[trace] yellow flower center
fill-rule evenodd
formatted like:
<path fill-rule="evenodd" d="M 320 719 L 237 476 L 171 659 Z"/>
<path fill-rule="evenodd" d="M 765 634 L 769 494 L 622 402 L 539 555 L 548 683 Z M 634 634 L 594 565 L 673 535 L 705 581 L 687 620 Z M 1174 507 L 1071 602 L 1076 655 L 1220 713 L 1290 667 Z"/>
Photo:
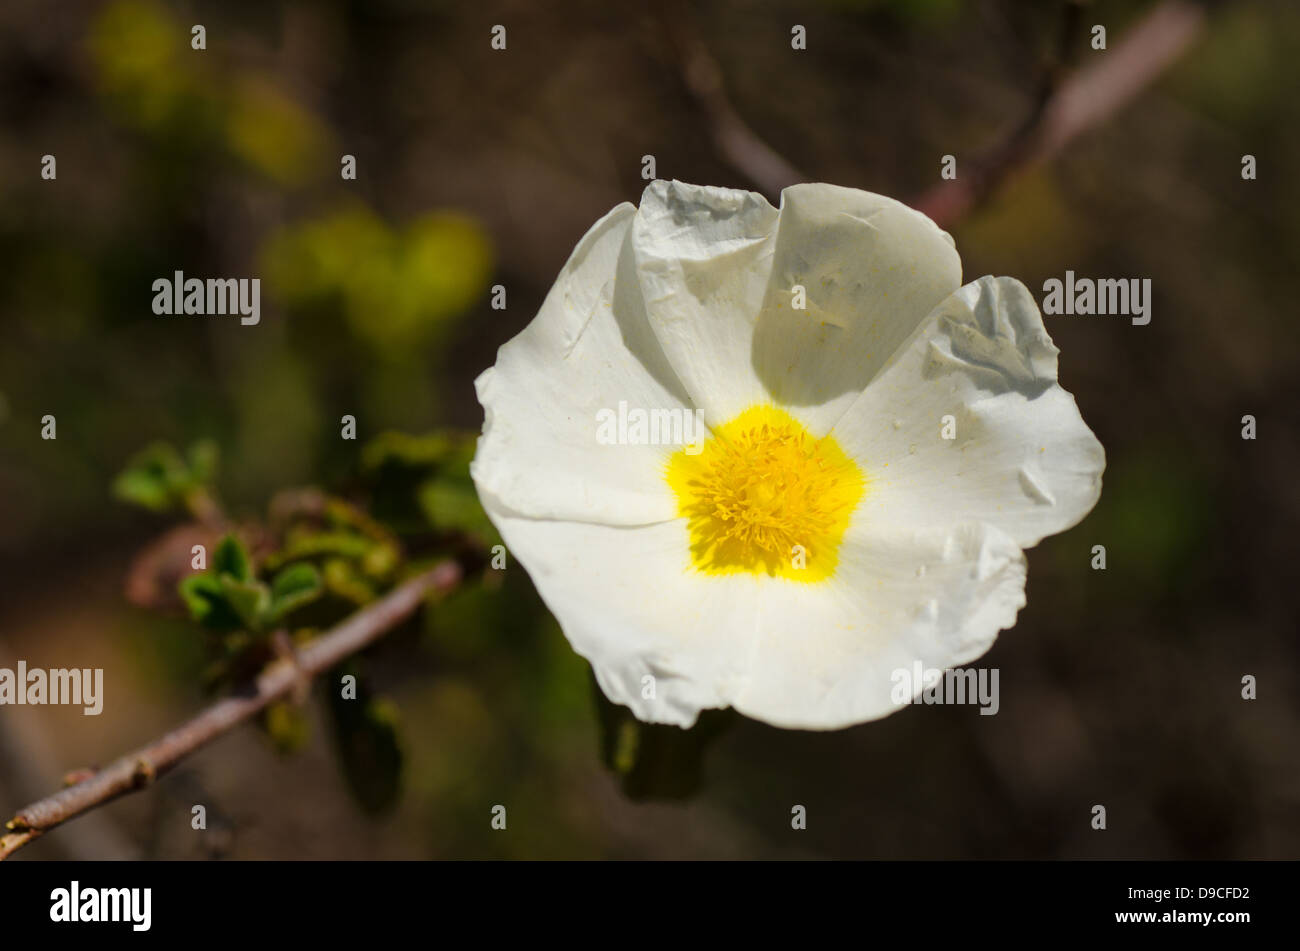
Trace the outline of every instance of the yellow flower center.
<path fill-rule="evenodd" d="M 754 405 L 717 429 L 695 454 L 683 449 L 670 456 L 665 477 L 677 497 L 679 514 L 688 519 L 692 565 L 707 574 L 755 573 L 804 582 L 822 581 L 834 575 L 838 549 L 851 515 L 865 493 L 866 477 L 829 434 L 817 440 L 791 415 L 773 406 Z"/>

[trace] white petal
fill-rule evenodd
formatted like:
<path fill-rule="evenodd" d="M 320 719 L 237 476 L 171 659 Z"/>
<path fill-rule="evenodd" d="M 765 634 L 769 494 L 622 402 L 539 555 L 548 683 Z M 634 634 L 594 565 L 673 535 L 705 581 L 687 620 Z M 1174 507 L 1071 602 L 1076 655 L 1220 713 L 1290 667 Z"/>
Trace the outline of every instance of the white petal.
<path fill-rule="evenodd" d="M 836 424 L 832 432 L 842 448 L 865 468 L 869 489 L 854 521 L 880 529 L 940 527 L 971 519 L 996 524 L 1024 548 L 1079 522 L 1098 500 L 1105 455 L 1101 445 L 1083 421 L 1072 397 L 1057 384 L 1057 354 L 1027 287 L 1014 279 L 985 277 L 963 287 L 936 308 L 917 333 Z M 944 417 L 951 416 L 956 438 L 943 439 Z"/>
<path fill-rule="evenodd" d="M 803 585 L 791 582 L 764 587 L 760 617 L 760 633 L 746 686 L 732 701 L 738 711 L 774 725 L 789 728 L 834 729 L 888 715 L 920 692 L 921 683 L 901 702 L 894 696 L 897 671 L 911 671 L 918 661 L 924 669 L 941 670 L 973 661 L 991 646 L 999 630 L 1012 626 L 1023 604 L 1026 569 L 1023 553 L 1007 535 L 990 526 L 968 522 L 948 530 L 875 532 L 845 541 L 835 577 L 825 584 Z"/>
<path fill-rule="evenodd" d="M 825 184 L 802 184 L 783 190 L 780 212 L 755 193 L 658 181 L 646 188 L 633 227 L 633 242 L 650 323 L 673 367 L 711 426 L 724 422 L 755 403 L 774 402 L 787 408 L 816 433 L 824 433 L 929 312 L 960 284 L 960 262 L 949 237 L 921 214 L 887 197 Z M 803 287 L 806 309 L 795 309 L 795 286 Z"/>
<path fill-rule="evenodd" d="M 773 253 L 778 212 L 759 194 L 739 190 L 655 180 L 645 190 L 631 230 L 636 263 L 650 324 L 679 378 L 711 427 L 726 421 L 747 407 L 770 399 L 750 365 L 754 326 L 765 296 Z"/>
<path fill-rule="evenodd" d="M 706 577 L 689 571 L 688 537 L 685 520 L 626 527 L 518 519 L 489 508 L 488 512 L 514 557 L 527 569 L 536 588 L 576 651 L 590 661 L 600 686 L 612 701 L 630 707 L 641 720 L 690 727 L 701 709 L 726 706 L 748 664 L 756 629 L 758 579 L 750 575 Z M 646 676 L 652 678 L 654 697 L 648 697 Z"/>
<path fill-rule="evenodd" d="M 677 505 L 662 475 L 665 446 L 601 445 L 597 439 L 597 414 L 604 409 L 616 412 L 620 401 L 640 410 L 684 409 L 686 397 L 646 321 L 628 239 L 634 208 L 626 202 L 599 220 L 577 245 L 535 319 L 521 333 L 500 348 L 496 365 L 479 376 L 475 386 L 485 410 L 485 425 L 471 470 L 481 497 L 503 510 L 535 518 L 559 518 L 615 524 L 642 524 L 675 517 Z"/>
<path fill-rule="evenodd" d="M 796 412 L 814 433 L 825 433 L 933 309 L 961 284 L 961 262 L 951 239 L 927 217 L 890 198 L 854 189 L 824 184 L 799 184 L 783 191 L 774 262 L 764 307 L 754 332 L 752 364 L 776 402 Z M 792 290 L 797 284 L 806 291 L 806 310 L 794 310 Z"/>
<path fill-rule="evenodd" d="M 733 705 L 748 716 L 779 726 L 830 730 L 886 715 L 901 705 L 892 698 L 895 671 L 920 663 L 937 670 L 968 662 L 986 651 L 1000 629 L 1011 626 L 1024 600 L 1025 565 L 1022 551 L 998 529 L 973 523 L 942 532 L 872 533 L 842 547 L 840 569 L 830 583 L 809 585 L 747 574 L 708 577 L 690 570 L 685 522 L 619 527 L 513 518 L 488 509 L 514 557 L 523 565 L 576 651 L 591 662 L 598 681 L 610 700 L 630 707 L 641 720 L 691 726 L 702 709 Z M 654 697 L 646 697 L 646 676 L 653 678 Z"/>

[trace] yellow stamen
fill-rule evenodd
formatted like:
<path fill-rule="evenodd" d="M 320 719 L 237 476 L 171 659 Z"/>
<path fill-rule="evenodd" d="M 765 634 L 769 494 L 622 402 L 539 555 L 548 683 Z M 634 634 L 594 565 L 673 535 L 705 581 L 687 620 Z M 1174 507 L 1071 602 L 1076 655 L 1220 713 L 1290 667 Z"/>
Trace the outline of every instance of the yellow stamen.
<path fill-rule="evenodd" d="M 866 477 L 830 435 L 817 439 L 783 409 L 757 404 L 718 428 L 696 455 L 681 449 L 669 458 L 665 477 L 677 497 L 679 514 L 688 519 L 693 568 L 708 574 L 755 573 L 804 582 L 824 581 L 835 573 L 838 549 L 851 515 L 866 492 Z"/>

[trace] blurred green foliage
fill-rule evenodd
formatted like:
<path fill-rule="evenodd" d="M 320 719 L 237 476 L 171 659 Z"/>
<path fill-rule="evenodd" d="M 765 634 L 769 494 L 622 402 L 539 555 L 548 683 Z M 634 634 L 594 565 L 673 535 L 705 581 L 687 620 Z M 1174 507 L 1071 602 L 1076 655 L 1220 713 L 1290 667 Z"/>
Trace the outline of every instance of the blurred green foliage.
<path fill-rule="evenodd" d="M 151 136 L 190 143 L 194 149 L 223 149 L 280 186 L 301 185 L 324 177 L 323 162 L 333 147 L 332 137 L 324 124 L 282 92 L 269 77 L 243 75 L 228 83 L 206 57 L 191 55 L 189 29 L 160 4 L 149 0 L 116 0 L 104 7 L 90 32 L 90 49 L 100 90 L 129 124 Z"/>
<path fill-rule="evenodd" d="M 75 137 L 84 155 L 59 147 L 59 187 L 6 202 L 0 214 L 0 249 L 20 276 L 5 295 L 6 343 L 0 354 L 6 408 L 57 412 L 65 453 L 40 453 L 39 438 L 20 426 L 5 431 L 9 447 L 28 462 L 9 492 L 59 492 L 58 517 L 37 519 L 41 505 L 15 505 L 0 547 L 18 550 L 40 538 L 55 546 L 90 522 L 110 536 L 127 522 L 101 506 L 103 485 L 120 463 L 121 446 L 137 445 L 142 433 L 181 438 L 198 431 L 221 443 L 237 462 L 225 475 L 229 499 L 263 498 L 282 485 L 338 476 L 351 464 L 351 447 L 328 437 L 342 412 L 357 415 L 364 435 L 394 426 L 420 430 L 439 421 L 445 389 L 438 374 L 449 343 L 485 297 L 496 252 L 485 228 L 470 214 L 400 203 L 400 216 L 379 215 L 371 182 L 341 181 L 335 121 L 303 98 L 289 76 L 248 68 L 231 55 L 227 22 L 208 16 L 209 50 L 193 51 L 185 15 L 156 0 L 113 0 L 97 8 L 76 41 L 94 121 Z M 244 331 L 203 321 L 162 321 L 149 312 L 147 291 L 153 280 L 178 268 L 197 275 L 249 274 L 263 278 L 263 322 Z M 132 471 L 115 484 L 114 493 L 156 509 L 199 504 L 177 481 L 185 478 L 171 460 L 157 457 L 152 471 Z"/>
<path fill-rule="evenodd" d="M 216 477 L 219 453 L 216 443 L 211 440 L 203 440 L 193 444 L 184 456 L 168 443 L 157 442 L 138 453 L 113 482 L 112 491 L 118 499 L 158 513 L 195 505 L 195 498 L 205 492 Z"/>
<path fill-rule="evenodd" d="M 433 525 L 444 531 L 464 531 L 476 535 L 490 545 L 499 544 L 501 540 L 481 507 L 469 470 L 477 440 L 471 435 L 444 431 L 418 436 L 397 432 L 382 433 L 363 449 L 360 468 L 367 479 L 390 488 L 371 497 L 375 515 L 400 528 L 423 524 Z"/>
<path fill-rule="evenodd" d="M 362 502 L 375 501 L 374 515 L 359 503 L 310 488 L 282 490 L 272 499 L 264 519 L 245 523 L 224 535 L 212 550 L 206 568 L 183 575 L 178 593 L 192 620 L 208 633 L 209 664 L 203 679 L 209 688 L 240 682 L 382 594 L 401 579 L 441 557 L 465 557 L 497 538 L 472 489 L 467 469 L 475 440 L 466 434 L 445 431 L 419 435 L 385 432 L 362 447 L 356 490 Z M 353 657 L 344 668 L 360 684 L 353 698 L 336 695 L 339 677 L 326 677 L 332 733 L 347 785 L 365 811 L 379 814 L 396 804 L 401 786 L 402 755 L 396 706 L 364 685 L 364 661 Z M 225 523 L 216 500 L 217 447 L 203 440 L 183 455 L 167 442 L 156 442 L 133 456 L 114 482 L 114 493 L 122 500 L 159 513 L 187 508 L 201 519 Z M 302 748 L 309 736 L 309 720 L 295 702 L 271 704 L 259 721 L 276 748 L 289 753 Z M 466 586 L 477 591 L 473 573 Z"/>
<path fill-rule="evenodd" d="M 90 32 L 90 48 L 101 90 L 141 126 L 156 127 L 180 119 L 202 100 L 196 68 L 188 58 L 183 58 L 187 33 L 162 5 L 151 0 L 118 0 L 105 5 Z"/>
<path fill-rule="evenodd" d="M 480 225 L 467 216 L 444 212 L 427 214 L 411 222 L 404 230 L 396 230 L 364 206 L 353 204 L 344 209 L 282 228 L 268 239 L 261 256 L 270 290 L 292 311 L 323 305 L 339 306 L 352 332 L 392 359 L 401 359 L 415 347 L 427 346 L 446 326 L 448 319 L 462 313 L 483 293 L 492 265 L 490 244 Z"/>
<path fill-rule="evenodd" d="M 314 117 L 278 90 L 270 79 L 245 79 L 237 82 L 231 89 L 225 111 L 225 129 L 232 152 L 254 169 L 283 185 L 293 185 L 324 177 L 323 162 L 333 148 L 331 137 Z"/>
<path fill-rule="evenodd" d="M 210 628 L 226 631 L 237 629 L 262 635 L 284 620 L 293 611 L 319 598 L 326 590 L 319 571 L 311 562 L 297 562 L 277 571 L 268 583 L 254 578 L 250 557 L 236 536 L 224 537 L 214 552 L 212 566 L 208 571 L 188 576 L 180 583 L 180 593 L 194 620 Z"/>

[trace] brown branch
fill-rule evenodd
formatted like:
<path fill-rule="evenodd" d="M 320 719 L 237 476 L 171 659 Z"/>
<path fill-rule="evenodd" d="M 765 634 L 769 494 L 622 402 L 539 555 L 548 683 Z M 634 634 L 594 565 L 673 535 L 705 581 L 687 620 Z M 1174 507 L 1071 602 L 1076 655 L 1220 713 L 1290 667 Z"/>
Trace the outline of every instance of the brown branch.
<path fill-rule="evenodd" d="M 720 66 L 692 27 L 691 17 L 685 3 L 662 4 L 661 26 L 676 60 L 685 87 L 696 101 L 703 113 L 716 149 L 727 162 L 772 196 L 778 195 L 786 186 L 807 180 L 805 176 L 750 128 L 732 104 L 727 94 Z"/>
<path fill-rule="evenodd" d="M 447 594 L 461 582 L 464 570 L 457 561 L 445 561 L 401 585 L 296 651 L 296 661 L 280 660 L 273 663 L 243 689 L 220 700 L 189 721 L 150 744 L 124 756 L 80 782 L 21 809 L 5 827 L 11 831 L 0 838 L 0 860 L 51 829 L 87 811 L 146 786 L 195 751 L 239 725 L 275 701 L 291 695 L 304 679 L 315 677 L 374 642 L 413 613 L 428 594 Z"/>
<path fill-rule="evenodd" d="M 1203 5 L 1192 0 L 1164 0 L 1110 50 L 1096 52 L 1096 62 L 1058 84 L 1050 73 L 1046 95 L 1040 95 L 1028 118 L 1007 140 L 967 167 L 961 178 L 943 182 L 920 196 L 912 205 L 946 228 L 991 196 L 1013 174 L 1056 157 L 1075 138 L 1093 128 L 1129 102 L 1163 73 L 1205 31 L 1207 16 Z M 1076 3 L 1067 8 L 1067 18 L 1079 16 Z"/>

